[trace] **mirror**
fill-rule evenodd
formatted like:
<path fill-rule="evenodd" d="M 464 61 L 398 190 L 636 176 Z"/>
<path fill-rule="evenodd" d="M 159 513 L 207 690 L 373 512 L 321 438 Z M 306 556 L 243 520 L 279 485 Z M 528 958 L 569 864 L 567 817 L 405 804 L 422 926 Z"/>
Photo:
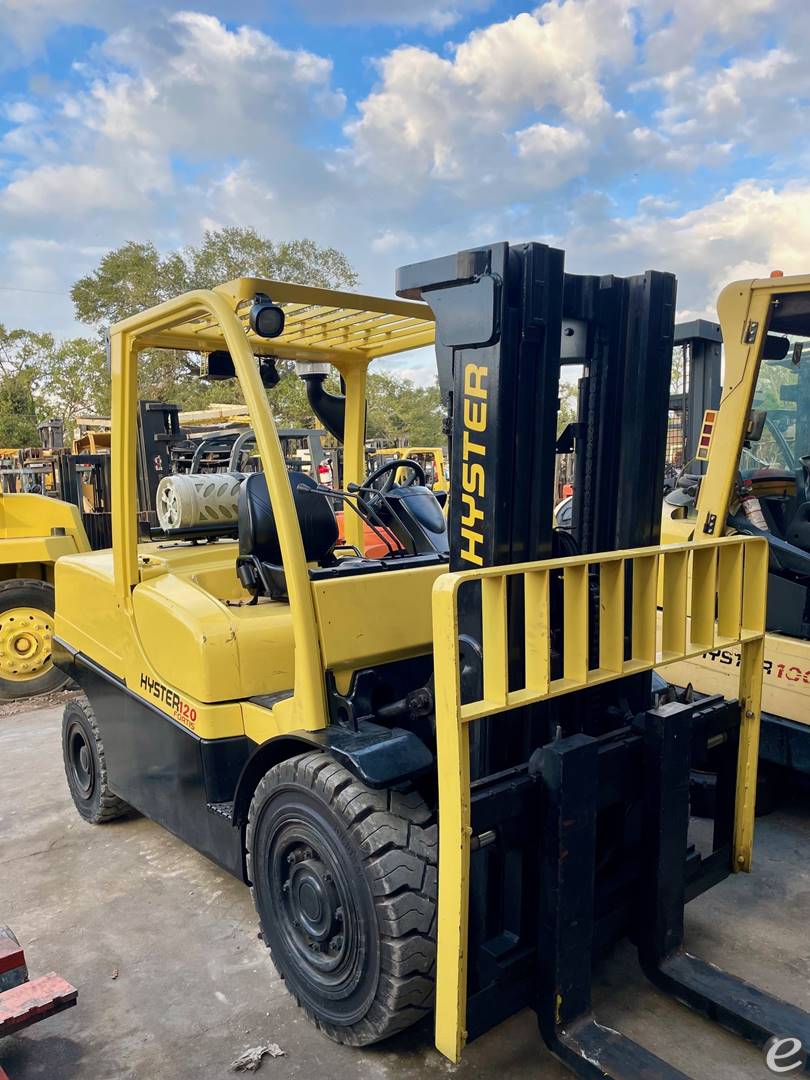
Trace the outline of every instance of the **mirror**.
<path fill-rule="evenodd" d="M 763 433 L 767 416 L 767 410 L 757 409 L 752 409 L 750 413 L 745 438 L 745 442 L 757 442 L 761 440 Z"/>

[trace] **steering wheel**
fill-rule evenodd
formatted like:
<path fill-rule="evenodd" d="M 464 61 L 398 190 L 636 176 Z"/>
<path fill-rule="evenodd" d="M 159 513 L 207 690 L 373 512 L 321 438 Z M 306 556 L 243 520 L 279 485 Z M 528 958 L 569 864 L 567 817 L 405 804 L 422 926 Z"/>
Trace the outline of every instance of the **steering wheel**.
<path fill-rule="evenodd" d="M 391 490 L 394 485 L 397 470 L 402 467 L 408 467 L 413 474 L 409 480 L 400 486 L 407 487 L 417 484 L 424 486 L 426 482 L 426 474 L 421 465 L 415 459 L 401 458 L 387 462 L 375 470 L 366 478 L 361 487 L 365 489 L 371 488 L 383 494 Z"/>

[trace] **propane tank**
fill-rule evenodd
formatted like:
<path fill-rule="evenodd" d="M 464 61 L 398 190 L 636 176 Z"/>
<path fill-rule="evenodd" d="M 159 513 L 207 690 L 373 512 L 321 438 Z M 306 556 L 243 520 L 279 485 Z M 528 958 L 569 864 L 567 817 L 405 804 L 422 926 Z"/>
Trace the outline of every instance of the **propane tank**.
<path fill-rule="evenodd" d="M 160 527 L 165 530 L 187 528 L 195 526 L 232 523 L 236 520 L 239 489 L 247 473 L 211 473 L 169 475 L 162 478 L 157 488 L 156 509 Z"/>

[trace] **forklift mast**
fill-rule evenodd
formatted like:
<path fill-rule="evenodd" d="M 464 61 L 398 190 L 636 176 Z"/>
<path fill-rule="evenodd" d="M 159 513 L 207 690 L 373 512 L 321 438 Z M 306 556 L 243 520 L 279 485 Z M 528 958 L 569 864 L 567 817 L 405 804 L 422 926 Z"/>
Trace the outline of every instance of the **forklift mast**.
<path fill-rule="evenodd" d="M 450 573 L 435 583 L 433 606 L 440 862 L 435 1045 L 454 1061 L 465 1043 L 524 1005 L 534 1005 L 542 1035 L 553 1052 L 583 1078 L 645 1076 L 668 1080 L 684 1075 L 628 1038 L 599 1024 L 590 1009 L 593 958 L 632 932 L 645 973 L 662 989 L 761 1044 L 787 1021 L 810 1036 L 809 1017 L 687 954 L 683 946 L 683 905 L 733 871 L 750 866 L 763 632 L 764 544 L 730 537 L 700 551 L 693 544 L 658 548 L 677 283 L 671 274 L 652 272 L 628 278 L 566 274 L 563 251 L 541 244 L 501 243 L 401 268 L 396 278 L 398 295 L 427 302 L 435 315 L 440 387 L 450 415 L 451 488 L 449 503 Z M 715 638 L 719 627 L 742 647 L 739 703 L 717 699 L 656 707 L 650 676 L 655 664 L 694 654 Z M 553 529 L 554 473 L 556 438 L 560 370 L 564 363 L 582 364 L 578 419 L 572 433 L 577 459 L 572 538 Z M 699 854 L 688 847 L 689 771 L 713 740 L 722 745 L 712 850 Z M 657 630 L 656 605 L 659 588 L 663 606 Z"/>
<path fill-rule="evenodd" d="M 683 457 L 681 465 L 689 464 L 689 470 L 699 474 L 705 471 L 705 463 L 695 459 L 703 426 L 705 411 L 719 408 L 721 389 L 721 363 L 722 335 L 720 325 L 701 318 L 675 324 L 674 345 L 682 350 L 683 384 L 681 392 L 672 395 L 671 404 L 682 415 Z"/>
<path fill-rule="evenodd" d="M 428 302 L 436 315 L 438 364 L 452 372 L 445 379 L 450 417 L 451 496 L 449 503 L 450 570 L 532 561 L 564 554 L 606 551 L 657 544 L 660 533 L 660 507 L 673 336 L 676 281 L 672 274 L 653 272 L 629 278 L 584 276 L 564 273 L 564 252 L 540 243 L 512 246 L 502 243 L 402 268 L 396 277 L 399 295 Z M 573 518 L 574 548 L 553 527 L 555 454 L 560 373 L 562 365 L 583 364 L 574 441 L 576 464 Z M 481 670 L 476 596 L 460 610 L 468 679 Z M 567 705 L 564 719 L 552 708 L 544 723 L 553 732 L 560 722 L 566 732 L 589 728 L 587 711 L 601 708 L 596 700 Z M 495 748 L 481 750 L 478 772 L 515 763 L 500 739 Z M 650 676 L 629 677 L 623 690 L 639 709 L 649 696 Z M 522 619 L 521 601 L 515 597 L 512 618 Z M 488 743 L 488 725 L 483 723 L 480 738 Z M 521 663 L 517 654 L 511 658 L 513 669 Z"/>

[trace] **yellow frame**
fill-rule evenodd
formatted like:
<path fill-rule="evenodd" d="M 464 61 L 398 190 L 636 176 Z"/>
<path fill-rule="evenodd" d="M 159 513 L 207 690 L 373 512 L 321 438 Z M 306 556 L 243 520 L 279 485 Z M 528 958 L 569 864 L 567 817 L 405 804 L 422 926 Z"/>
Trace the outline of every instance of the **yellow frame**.
<path fill-rule="evenodd" d="M 327 714 L 316 614 L 298 520 L 279 438 L 255 359 L 258 354 L 302 361 L 333 364 L 345 379 L 347 397 L 344 466 L 346 483 L 361 483 L 364 476 L 365 389 L 367 368 L 372 359 L 431 344 L 435 338 L 433 316 L 426 304 L 386 299 L 254 278 L 240 278 L 211 289 L 189 292 L 115 324 L 110 331 L 112 453 L 116 459 L 117 481 L 112 490 L 112 523 L 115 596 L 137 639 L 131 592 L 140 580 L 136 516 L 136 433 L 138 352 L 151 347 L 207 352 L 225 348 L 231 355 L 250 415 L 277 522 L 293 625 L 294 645 L 294 694 L 289 706 L 296 725 L 311 730 L 322 728 Z M 259 339 L 249 328 L 248 315 L 256 293 L 266 294 L 285 309 L 285 331 L 276 339 Z M 362 521 L 347 521 L 347 540 L 362 547 Z"/>
<path fill-rule="evenodd" d="M 771 304 L 775 295 L 810 294 L 810 274 L 735 281 L 723 288 L 716 305 L 723 336 L 724 360 L 723 392 L 718 410 L 706 410 L 711 423 L 711 436 L 707 454 L 696 453 L 696 458 L 707 461 L 706 473 L 701 482 L 694 514 L 682 518 L 673 515 L 673 508 L 664 502 L 661 533 L 668 542 L 688 538 L 699 544 L 725 532 L 730 500 L 735 486 L 740 457 L 762 363 L 764 337 L 769 331 Z M 781 633 L 766 633 L 764 648 L 764 706 L 767 714 L 810 727 L 810 708 L 802 675 L 810 669 L 810 642 Z M 726 663 L 734 667 L 733 649 L 719 654 L 716 649 L 712 655 L 697 657 L 671 670 L 669 677 L 680 686 L 691 682 L 705 693 L 728 693 L 729 680 Z M 714 515 L 714 535 L 703 531 Z M 793 673 L 796 679 L 777 676 L 779 671 Z"/>
<path fill-rule="evenodd" d="M 436 704 L 437 769 L 439 776 L 439 880 L 435 1041 L 438 1051 L 457 1063 L 465 1042 L 470 842 L 469 724 L 477 720 L 699 654 L 713 648 L 739 644 L 742 654 L 739 678 L 741 721 L 733 850 L 734 869 L 751 869 L 759 735 L 768 551 L 763 538 L 727 537 L 704 543 L 645 548 L 449 573 L 438 578 L 433 588 L 433 621 Z M 458 642 L 458 593 L 470 581 L 481 585 L 483 697 L 462 704 Z M 524 635 L 525 687 L 510 691 L 508 683 L 507 579 L 522 576 L 525 599 Z M 549 578 L 552 572 L 562 572 L 564 616 L 563 678 L 550 680 L 550 633 Z M 589 670 L 588 577 L 590 567 L 600 568 L 600 619 L 599 668 Z M 623 658 L 625 564 L 633 565 L 632 658 Z"/>
<path fill-rule="evenodd" d="M 699 488 L 694 539 L 699 542 L 724 530 L 760 368 L 764 340 L 769 328 L 770 305 L 774 294 L 810 293 L 810 274 L 733 282 L 724 288 L 717 301 L 718 320 L 724 332 L 724 371 L 721 401 L 713 426 L 707 471 Z M 711 530 L 710 515 L 714 515 L 713 531 L 704 532 L 707 527 Z M 725 332 L 734 327 L 734 334 Z M 748 334 L 749 327 L 756 331 Z"/>

